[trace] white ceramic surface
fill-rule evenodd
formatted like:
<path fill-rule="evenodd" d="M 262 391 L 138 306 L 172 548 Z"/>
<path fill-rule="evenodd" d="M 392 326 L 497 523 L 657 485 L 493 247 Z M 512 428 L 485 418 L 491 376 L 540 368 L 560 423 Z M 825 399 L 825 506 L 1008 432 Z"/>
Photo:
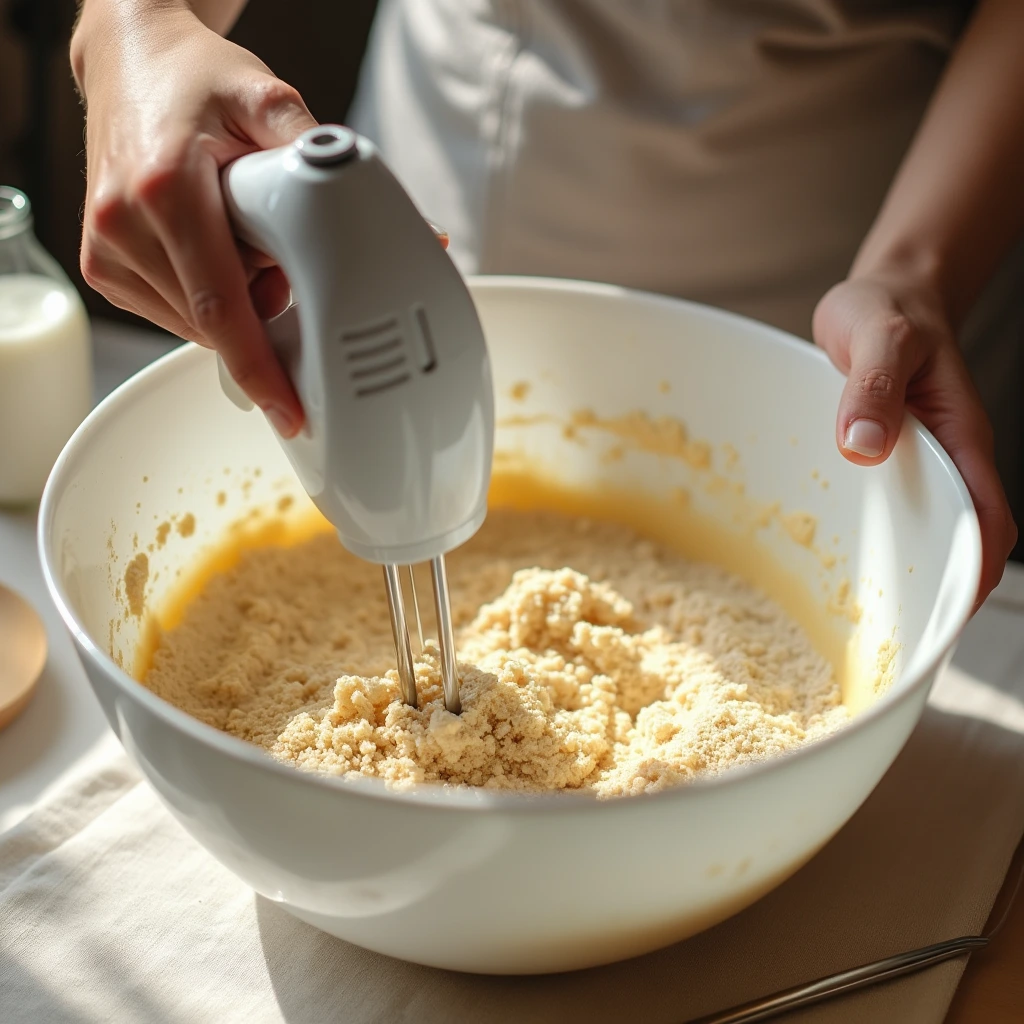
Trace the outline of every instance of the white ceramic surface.
<path fill-rule="evenodd" d="M 176 572 L 250 507 L 270 506 L 296 486 L 287 462 L 261 417 L 236 409 L 221 393 L 213 355 L 193 346 L 173 353 L 120 388 L 83 424 L 58 462 L 44 495 L 39 532 L 44 572 L 105 713 L 133 759 L 183 827 L 238 876 L 303 919 L 362 946 L 421 963 L 468 971 L 518 973 L 572 969 L 635 955 L 690 935 L 742 908 L 795 871 L 845 823 L 891 764 L 920 714 L 929 686 L 969 615 L 981 560 L 977 524 L 963 483 L 931 437 L 910 420 L 888 465 L 868 472 L 846 464 L 834 449 L 833 419 L 841 380 L 819 351 L 755 323 L 685 303 L 588 284 L 480 278 L 472 286 L 491 349 L 500 417 L 590 407 L 608 416 L 640 409 L 684 418 L 694 436 L 737 448 L 748 497 L 815 514 L 823 537 L 849 560 L 830 571 L 849 575 L 865 609 L 862 634 L 867 652 L 898 628 L 901 675 L 890 691 L 842 732 L 791 755 L 653 796 L 606 802 L 564 795 L 528 798 L 490 792 L 390 792 L 374 780 L 350 782 L 300 773 L 166 705 L 120 670 L 109 652 L 131 653 L 139 620 L 122 616 L 124 570 L 163 521 L 193 513 L 196 527 L 187 538 L 174 530 L 148 554 L 148 600 L 158 604 Z M 535 428 L 498 427 L 498 449 L 528 450 L 571 482 L 643 482 L 649 491 L 689 486 L 699 507 L 714 512 L 716 501 L 684 463 L 646 455 L 603 461 L 598 444 L 582 446 L 543 424 Z M 813 587 L 823 586 L 821 561 L 777 530 L 764 531 L 766 543 Z M 513 402 L 508 390 L 521 379 L 534 384 L 525 403 Z"/>

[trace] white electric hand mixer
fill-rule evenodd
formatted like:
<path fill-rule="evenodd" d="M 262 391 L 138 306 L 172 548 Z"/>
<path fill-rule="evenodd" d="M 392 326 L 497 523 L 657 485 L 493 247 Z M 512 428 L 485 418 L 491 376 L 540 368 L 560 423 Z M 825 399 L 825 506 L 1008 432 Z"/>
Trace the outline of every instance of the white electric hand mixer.
<path fill-rule="evenodd" d="M 444 555 L 471 537 L 484 521 L 493 447 L 494 403 L 489 360 L 481 326 L 465 283 L 433 232 L 369 141 L 342 127 L 327 125 L 304 132 L 292 145 L 244 156 L 221 174 L 224 197 L 237 237 L 277 260 L 291 284 L 294 305 L 265 326 L 302 402 L 308 420 L 304 432 L 292 440 L 279 439 L 304 488 L 353 554 L 383 566 L 403 698 L 410 706 L 418 704 L 400 568 L 407 565 L 415 603 L 413 564 L 430 561 L 445 703 L 451 713 L 461 709 Z M 221 382 L 229 396 L 244 408 L 252 407 L 221 365 Z"/>

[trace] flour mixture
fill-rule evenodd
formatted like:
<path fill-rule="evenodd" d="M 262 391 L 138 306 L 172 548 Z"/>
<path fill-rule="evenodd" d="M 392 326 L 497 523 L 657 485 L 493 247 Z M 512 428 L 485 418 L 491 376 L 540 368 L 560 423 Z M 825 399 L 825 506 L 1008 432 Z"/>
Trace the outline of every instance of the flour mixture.
<path fill-rule="evenodd" d="M 603 797 L 648 792 L 788 750 L 835 730 L 849 720 L 831 665 L 813 649 L 804 631 L 770 600 L 725 570 L 688 561 L 620 526 L 549 513 L 496 509 L 476 537 L 448 558 L 462 687 L 463 715 L 452 716 L 444 708 L 436 649 L 430 646 L 416 664 L 420 709 L 401 703 L 380 569 L 346 554 L 333 534 L 318 535 L 294 547 L 248 550 L 235 568 L 212 579 L 188 608 L 180 624 L 161 638 L 144 681 L 151 690 L 201 720 L 263 747 L 279 760 L 309 771 L 381 777 L 396 788 L 429 782 L 523 791 L 590 790 Z M 431 607 L 425 587 L 420 607 Z"/>

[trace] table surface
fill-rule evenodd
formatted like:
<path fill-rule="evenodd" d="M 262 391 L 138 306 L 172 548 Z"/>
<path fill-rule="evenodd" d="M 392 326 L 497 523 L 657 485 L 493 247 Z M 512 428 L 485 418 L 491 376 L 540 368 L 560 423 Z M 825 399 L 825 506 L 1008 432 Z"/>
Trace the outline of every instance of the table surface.
<path fill-rule="evenodd" d="M 0 510 L 0 581 L 24 595 L 42 615 L 49 641 L 49 659 L 32 701 L 22 715 L 0 733 L 0 833 L 13 826 L 58 786 L 66 772 L 108 733 L 108 727 L 56 609 L 47 594 L 38 559 L 35 537 L 36 510 Z M 1001 933 L 990 948 L 973 955 L 947 1018 L 947 1024 L 1018 1024 L 1024 1017 L 1024 896 L 1021 892 Z M 1010 565 L 1000 589 L 966 629 L 955 659 L 977 672 L 982 661 L 996 665 L 998 671 L 1024 671 L 1024 567 Z M 100 321 L 94 324 L 97 398 L 102 396 L 157 357 L 180 343 L 170 336 Z"/>

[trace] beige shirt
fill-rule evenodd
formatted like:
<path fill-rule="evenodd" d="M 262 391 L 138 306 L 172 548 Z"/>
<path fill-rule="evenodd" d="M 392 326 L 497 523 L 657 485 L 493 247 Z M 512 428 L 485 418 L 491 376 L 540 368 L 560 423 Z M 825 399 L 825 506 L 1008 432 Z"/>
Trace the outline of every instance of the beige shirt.
<path fill-rule="evenodd" d="M 601 280 L 681 296 L 744 312 L 807 337 L 813 305 L 826 289 L 844 276 L 919 122 L 963 19 L 963 3 L 845 0 L 386 0 L 379 13 L 354 115 L 355 124 L 377 142 L 424 212 L 450 230 L 455 257 L 466 271 L 528 273 Z"/>

